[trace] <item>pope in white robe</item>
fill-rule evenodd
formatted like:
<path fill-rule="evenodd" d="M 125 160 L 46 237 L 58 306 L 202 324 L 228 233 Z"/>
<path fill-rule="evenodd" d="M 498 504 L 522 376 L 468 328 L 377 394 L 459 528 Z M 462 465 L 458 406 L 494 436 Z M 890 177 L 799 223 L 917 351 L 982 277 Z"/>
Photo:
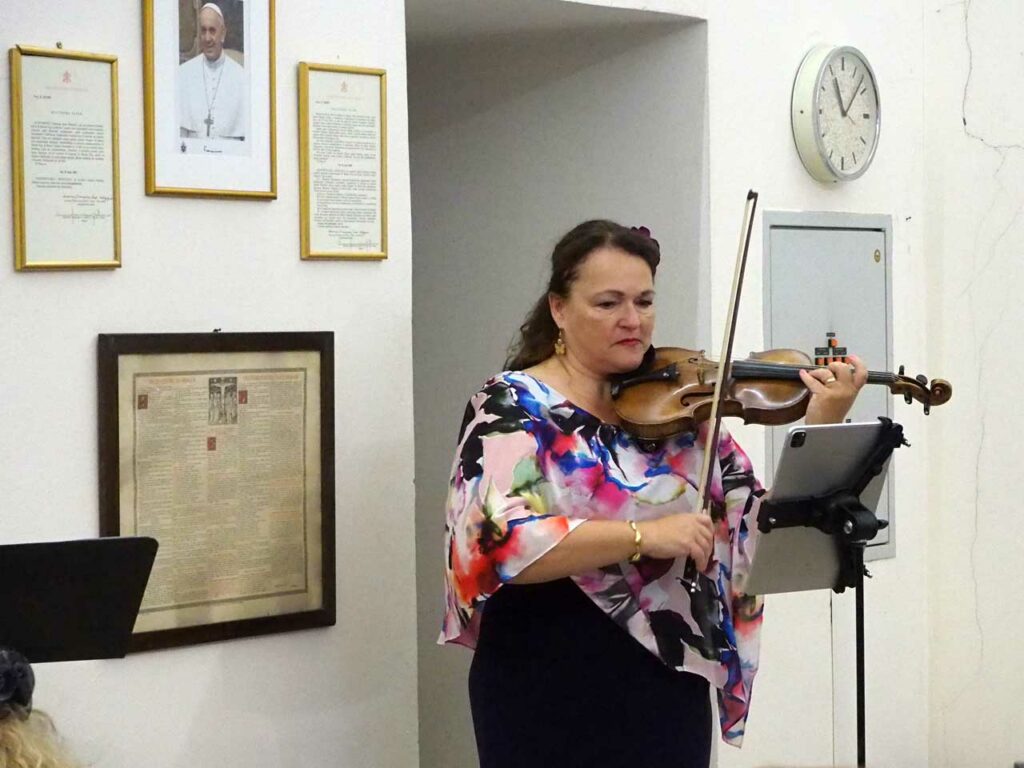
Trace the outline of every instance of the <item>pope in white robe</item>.
<path fill-rule="evenodd" d="M 223 46 L 226 28 L 222 12 L 214 3 L 206 3 L 199 13 L 201 53 L 179 66 L 177 81 L 177 99 L 180 136 L 191 138 L 210 138 L 244 140 L 247 136 L 249 104 L 247 75 L 244 68 L 223 52 Z"/>

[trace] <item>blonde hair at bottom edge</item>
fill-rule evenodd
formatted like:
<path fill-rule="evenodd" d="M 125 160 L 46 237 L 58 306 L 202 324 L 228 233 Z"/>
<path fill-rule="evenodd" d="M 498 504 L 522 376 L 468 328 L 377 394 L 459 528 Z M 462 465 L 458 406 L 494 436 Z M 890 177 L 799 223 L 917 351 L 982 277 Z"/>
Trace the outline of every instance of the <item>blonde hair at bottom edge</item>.
<path fill-rule="evenodd" d="M 11 707 L 6 716 L 0 718 L 0 768 L 80 768 L 80 764 L 72 760 L 63 748 L 51 718 L 39 710 L 28 712 L 19 707 Z"/>

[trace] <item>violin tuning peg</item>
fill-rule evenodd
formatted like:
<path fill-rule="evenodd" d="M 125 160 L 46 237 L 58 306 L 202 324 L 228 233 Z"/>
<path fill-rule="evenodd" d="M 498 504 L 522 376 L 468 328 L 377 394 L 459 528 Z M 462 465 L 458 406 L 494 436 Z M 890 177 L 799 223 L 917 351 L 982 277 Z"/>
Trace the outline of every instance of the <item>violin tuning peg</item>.
<path fill-rule="evenodd" d="M 930 414 L 930 404 L 926 403 L 924 405 L 924 413 L 926 416 Z"/>
<path fill-rule="evenodd" d="M 906 404 L 910 405 L 913 401 L 913 396 L 908 392 L 904 393 L 904 397 Z"/>
<path fill-rule="evenodd" d="M 904 376 L 905 371 L 905 367 L 904 365 L 900 365 L 898 371 L 898 375 L 903 376 Z"/>
<path fill-rule="evenodd" d="M 928 383 L 927 377 L 922 374 L 918 374 L 915 378 L 919 383 L 926 387 L 927 387 Z"/>

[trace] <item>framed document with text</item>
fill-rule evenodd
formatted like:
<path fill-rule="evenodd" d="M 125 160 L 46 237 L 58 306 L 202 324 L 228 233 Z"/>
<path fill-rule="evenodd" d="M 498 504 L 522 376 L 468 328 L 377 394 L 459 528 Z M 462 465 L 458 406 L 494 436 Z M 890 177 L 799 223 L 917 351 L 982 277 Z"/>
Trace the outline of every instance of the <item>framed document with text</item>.
<path fill-rule="evenodd" d="M 98 336 L 100 533 L 104 536 L 149 536 L 159 541 L 159 549 L 135 626 L 131 649 L 138 651 L 335 624 L 333 334 L 328 332 L 301 333 L 126 334 Z"/>
<path fill-rule="evenodd" d="M 12 168 L 15 268 L 20 271 L 66 269 L 99 269 L 120 267 L 120 226 L 117 58 L 107 55 L 18 46 L 9 51 L 11 77 Z"/>
<path fill-rule="evenodd" d="M 386 74 L 384 70 L 306 63 L 299 64 L 300 196 L 300 242 L 302 259 L 385 259 L 387 254 Z"/>
<path fill-rule="evenodd" d="M 146 194 L 157 195 L 276 199 L 275 0 L 144 0 L 144 90 L 146 169 Z"/>

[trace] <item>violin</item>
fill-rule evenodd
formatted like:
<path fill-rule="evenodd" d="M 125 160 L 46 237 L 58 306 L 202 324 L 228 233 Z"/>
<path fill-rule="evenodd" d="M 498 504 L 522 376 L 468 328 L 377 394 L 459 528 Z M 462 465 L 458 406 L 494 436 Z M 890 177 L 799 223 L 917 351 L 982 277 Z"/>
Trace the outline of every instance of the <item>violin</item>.
<path fill-rule="evenodd" d="M 655 440 L 695 431 L 700 424 L 710 419 L 720 364 L 706 358 L 704 352 L 674 347 L 651 347 L 640 369 L 612 380 L 611 390 L 613 405 L 623 427 L 638 438 Z M 775 426 L 796 421 L 805 415 L 811 394 L 800 378 L 799 371 L 826 367 L 814 365 L 807 355 L 794 348 L 751 353 L 746 359 L 731 361 L 719 405 L 719 416 L 741 417 L 747 423 Z M 929 382 L 925 376 L 908 377 L 901 366 L 898 373 L 869 371 L 867 383 L 887 386 L 894 395 L 902 395 L 908 404 L 916 400 L 922 404 L 927 415 L 932 407 L 950 401 L 952 391 L 950 383 L 938 378 Z"/>

